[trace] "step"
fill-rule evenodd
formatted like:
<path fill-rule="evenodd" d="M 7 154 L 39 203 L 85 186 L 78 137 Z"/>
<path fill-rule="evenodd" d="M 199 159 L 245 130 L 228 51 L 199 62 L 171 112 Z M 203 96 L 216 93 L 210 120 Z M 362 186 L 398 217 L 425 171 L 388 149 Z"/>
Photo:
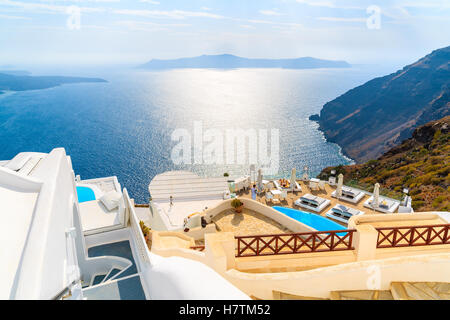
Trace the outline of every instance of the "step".
<path fill-rule="evenodd" d="M 103 280 L 102 283 L 103 283 L 109 280 L 119 273 L 120 271 L 121 273 L 121 270 L 116 268 L 112 268 Z"/>
<path fill-rule="evenodd" d="M 386 290 L 350 290 L 348 291 L 334 291 L 330 292 L 330 299 L 333 300 L 393 300 L 393 296 L 390 291 Z"/>
<path fill-rule="evenodd" d="M 140 274 L 136 274 L 131 276 L 117 280 L 113 280 L 97 285 L 86 288 L 82 290 L 84 297 L 89 300 L 145 300 L 146 298 L 140 279 Z"/>
<path fill-rule="evenodd" d="M 93 280 L 91 286 L 96 285 L 102 283 L 105 278 L 106 278 L 106 274 L 101 274 L 103 275 L 96 275 Z"/>
<path fill-rule="evenodd" d="M 295 295 L 279 291 L 274 290 L 272 291 L 274 300 L 330 300 L 326 298 L 314 297 L 305 296 Z"/>
<path fill-rule="evenodd" d="M 391 291 L 393 296 L 395 300 L 450 300 L 450 283 L 432 282 L 391 282 Z"/>

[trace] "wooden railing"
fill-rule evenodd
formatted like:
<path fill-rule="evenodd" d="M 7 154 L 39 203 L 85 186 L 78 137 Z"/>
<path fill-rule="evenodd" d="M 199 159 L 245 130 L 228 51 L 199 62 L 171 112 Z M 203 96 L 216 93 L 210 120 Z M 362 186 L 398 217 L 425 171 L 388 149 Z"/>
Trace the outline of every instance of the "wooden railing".
<path fill-rule="evenodd" d="M 198 246 L 194 246 L 190 247 L 190 249 L 198 251 L 203 251 L 205 250 L 205 246 L 204 245 L 200 245 Z"/>
<path fill-rule="evenodd" d="M 404 227 L 390 227 L 376 228 L 378 232 L 377 244 L 377 248 L 382 248 L 405 247 L 414 246 L 435 245 L 450 244 L 450 224 L 445 224 L 441 225 L 408 226 Z"/>
<path fill-rule="evenodd" d="M 291 254 L 317 252 L 330 251 L 353 250 L 352 242 L 353 238 L 353 234 L 356 230 L 350 230 L 323 231 L 302 233 L 265 235 L 245 236 L 236 236 L 237 245 L 236 246 L 236 257 L 262 256 L 269 255 Z"/>

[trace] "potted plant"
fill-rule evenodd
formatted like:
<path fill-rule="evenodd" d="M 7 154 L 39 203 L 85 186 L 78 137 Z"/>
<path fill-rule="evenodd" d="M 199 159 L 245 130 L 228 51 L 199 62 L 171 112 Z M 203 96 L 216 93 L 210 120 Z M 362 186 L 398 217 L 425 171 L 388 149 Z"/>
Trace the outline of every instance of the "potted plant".
<path fill-rule="evenodd" d="M 241 201 L 237 198 L 236 198 L 231 201 L 231 205 L 235 210 L 235 212 L 240 213 L 242 212 L 242 209 L 244 205 L 242 201 Z"/>
<path fill-rule="evenodd" d="M 145 239 L 147 243 L 149 241 L 150 237 L 151 229 L 145 225 L 146 224 L 142 221 L 139 222 L 139 223 Z"/>

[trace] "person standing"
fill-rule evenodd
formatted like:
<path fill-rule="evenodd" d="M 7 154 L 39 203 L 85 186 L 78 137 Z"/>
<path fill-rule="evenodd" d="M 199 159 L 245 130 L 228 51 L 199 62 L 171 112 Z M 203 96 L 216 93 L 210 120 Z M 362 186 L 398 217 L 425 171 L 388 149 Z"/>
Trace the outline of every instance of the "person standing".
<path fill-rule="evenodd" d="M 256 186 L 255 183 L 251 189 L 252 197 L 253 200 L 256 200 L 256 192 L 257 194 L 256 187 Z"/>

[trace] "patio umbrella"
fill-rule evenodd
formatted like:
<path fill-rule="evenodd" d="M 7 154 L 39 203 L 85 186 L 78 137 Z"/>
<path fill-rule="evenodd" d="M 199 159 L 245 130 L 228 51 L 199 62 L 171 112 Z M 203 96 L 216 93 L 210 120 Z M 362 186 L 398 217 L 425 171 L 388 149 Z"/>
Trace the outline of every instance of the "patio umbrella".
<path fill-rule="evenodd" d="M 338 198 L 342 196 L 343 177 L 343 174 L 342 173 L 338 175 L 338 182 L 336 190 L 336 195 Z"/>
<path fill-rule="evenodd" d="M 376 183 L 374 187 L 373 197 L 372 206 L 373 207 L 378 207 L 379 205 L 379 190 L 380 186 L 379 183 Z"/>
<path fill-rule="evenodd" d="M 262 168 L 258 169 L 258 177 L 257 181 L 258 193 L 262 192 L 263 188 L 263 186 L 262 179 L 263 181 L 262 173 L 262 169 L 260 169 Z"/>
<path fill-rule="evenodd" d="M 296 179 L 296 170 L 294 167 L 291 172 L 290 185 L 290 191 L 293 191 L 295 187 Z"/>
<path fill-rule="evenodd" d="M 306 181 L 310 180 L 309 179 L 308 172 L 308 168 L 306 165 L 304 168 L 303 180 Z"/>

